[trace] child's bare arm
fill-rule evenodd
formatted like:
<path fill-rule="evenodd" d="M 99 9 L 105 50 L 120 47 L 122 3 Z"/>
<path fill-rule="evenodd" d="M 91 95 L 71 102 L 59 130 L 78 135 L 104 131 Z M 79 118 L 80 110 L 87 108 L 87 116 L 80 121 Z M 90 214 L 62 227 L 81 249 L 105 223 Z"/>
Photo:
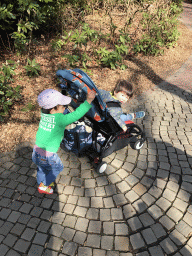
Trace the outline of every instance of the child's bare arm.
<path fill-rule="evenodd" d="M 93 90 L 91 91 L 87 94 L 87 101 L 90 105 L 91 103 L 95 98 L 96 94 Z"/>

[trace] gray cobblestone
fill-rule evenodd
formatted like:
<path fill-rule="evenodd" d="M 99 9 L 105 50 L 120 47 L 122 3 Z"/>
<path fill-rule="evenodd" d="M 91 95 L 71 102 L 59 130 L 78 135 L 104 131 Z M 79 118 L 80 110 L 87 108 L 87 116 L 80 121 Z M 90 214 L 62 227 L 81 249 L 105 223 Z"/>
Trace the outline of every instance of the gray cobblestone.
<path fill-rule="evenodd" d="M 173 242 L 179 246 L 183 245 L 187 240 L 184 236 L 175 229 L 175 230 L 172 231 L 169 236 Z"/>
<path fill-rule="evenodd" d="M 119 235 L 124 235 L 124 236 L 128 235 L 128 228 L 126 224 L 124 223 L 118 223 L 120 224 L 115 224 L 116 235 L 118 236 Z"/>
<path fill-rule="evenodd" d="M 112 197 L 107 197 L 109 198 L 103 198 L 104 203 L 104 207 L 107 208 L 113 208 L 114 206 L 113 200 Z"/>
<path fill-rule="evenodd" d="M 100 248 L 101 236 L 99 235 L 89 234 L 87 238 L 86 245 L 86 246 L 90 247 L 88 246 L 96 248 Z"/>
<path fill-rule="evenodd" d="M 111 218 L 110 209 L 100 209 L 100 220 L 103 221 L 109 221 Z"/>
<path fill-rule="evenodd" d="M 47 233 L 48 230 L 51 225 L 52 224 L 46 221 L 41 221 L 37 229 L 39 231 L 45 233 Z"/>
<path fill-rule="evenodd" d="M 67 204 L 76 204 L 78 199 L 78 196 L 69 195 L 69 196 L 67 200 Z"/>
<path fill-rule="evenodd" d="M 95 249 L 93 249 L 93 256 L 105 256 L 106 254 L 105 250 Z"/>
<path fill-rule="evenodd" d="M 157 240 L 151 228 L 147 228 L 149 229 L 146 229 L 141 232 L 145 240 L 148 245 L 151 244 L 152 244 L 156 242 L 157 242 Z"/>
<path fill-rule="evenodd" d="M 183 256 L 191 256 L 192 254 L 192 248 L 187 245 L 185 245 L 180 251 L 180 252 L 182 255 Z"/>
<path fill-rule="evenodd" d="M 157 219 L 163 215 L 163 213 L 160 208 L 155 205 L 154 205 L 149 208 L 148 209 L 149 214 L 155 219 Z"/>
<path fill-rule="evenodd" d="M 99 221 L 92 221 L 92 219 L 89 223 L 88 232 L 93 233 L 95 233 L 100 234 L 101 230 L 101 222 Z"/>
<path fill-rule="evenodd" d="M 167 211 L 167 209 L 171 206 L 171 202 L 169 201 L 163 197 L 159 198 L 159 201 L 158 199 L 156 203 L 163 211 Z"/>
<path fill-rule="evenodd" d="M 8 234 L 4 240 L 3 243 L 8 246 L 10 247 L 14 247 L 13 246 L 18 239 L 19 238 L 11 234 Z"/>
<path fill-rule="evenodd" d="M 17 221 L 21 215 L 21 213 L 14 211 L 12 212 L 11 213 L 8 218 L 7 220 L 14 223 L 17 222 Z M 1 217 L 1 213 L 0 215 Z"/>
<path fill-rule="evenodd" d="M 177 248 L 173 242 L 172 242 L 170 238 L 168 238 L 164 239 L 161 243 L 160 241 L 160 244 L 163 249 L 167 254 L 174 253 L 177 249 Z"/>
<path fill-rule="evenodd" d="M 79 206 L 88 207 L 89 207 L 90 203 L 90 198 L 84 197 L 79 197 L 78 204 Z"/>
<path fill-rule="evenodd" d="M 135 208 L 138 213 L 141 213 L 147 209 L 147 205 L 140 199 L 138 200 L 133 203 L 133 207 Z"/>
<path fill-rule="evenodd" d="M 85 182 L 85 188 L 95 188 L 95 179 L 86 179 Z"/>
<path fill-rule="evenodd" d="M 191 227 L 186 223 L 182 220 L 176 225 L 176 227 L 175 228 L 182 234 L 186 237 L 188 237 L 188 236 L 191 232 Z"/>
<path fill-rule="evenodd" d="M 116 210 L 116 208 L 112 208 L 111 211 L 111 215 L 113 220 L 122 220 L 123 219 L 123 215 L 122 210 L 121 208 L 117 208 Z"/>
<path fill-rule="evenodd" d="M 87 210 L 88 209 L 83 207 L 77 206 L 74 211 L 73 214 L 78 216 L 85 217 Z"/>
<path fill-rule="evenodd" d="M 125 177 L 125 181 L 132 187 L 136 185 L 139 181 L 139 179 L 133 175 L 129 175 L 126 179 Z"/>
<path fill-rule="evenodd" d="M 185 256 L 192 255 L 192 240 L 191 236 L 192 222 L 192 208 L 191 204 L 192 196 L 192 137 L 191 133 L 192 109 L 192 103 L 189 91 L 181 89 L 181 82 L 178 87 L 176 83 L 171 81 L 176 87 L 164 83 L 159 86 L 154 87 L 154 92 L 144 93 L 130 104 L 134 108 L 130 111 L 137 111 L 144 108 L 146 112 L 146 118 L 134 121 L 145 131 L 146 141 L 143 148 L 138 151 L 131 149 L 130 145 L 118 151 L 111 154 L 104 159 L 108 164 L 106 172 L 102 175 L 97 173 L 87 157 L 78 157 L 73 153 L 59 149 L 58 153 L 66 166 L 56 179 L 56 193 L 49 195 L 39 194 L 37 189 L 36 172 L 36 166 L 31 160 L 32 147 L 34 142 L 29 144 L 25 143 L 14 151 L 0 154 L 0 254 L 4 256 L 34 255 L 43 256 L 139 256 Z M 183 3 L 184 9 L 188 3 Z M 190 8 L 186 10 L 191 13 Z M 126 111 L 131 107 L 127 106 Z"/>
<path fill-rule="evenodd" d="M 75 226 L 75 229 L 80 231 L 85 232 L 87 230 L 88 224 L 89 221 L 87 219 L 83 218 L 78 218 Z"/>
<path fill-rule="evenodd" d="M 152 256 L 164 256 L 165 255 L 162 250 L 160 246 L 153 246 L 155 247 L 150 247 L 149 250 Z"/>
<path fill-rule="evenodd" d="M 96 208 L 102 208 L 103 206 L 103 202 L 102 197 L 91 197 L 91 207 Z"/>
<path fill-rule="evenodd" d="M 0 244 L 0 255 L 2 256 L 6 255 L 7 251 L 8 252 L 9 249 L 10 248 L 3 244 Z"/>
<path fill-rule="evenodd" d="M 42 253 L 44 249 L 44 247 L 36 245 L 33 244 L 30 249 L 28 253 L 29 256 L 43 255 L 42 254 Z"/>
<path fill-rule="evenodd" d="M 62 238 L 67 241 L 71 241 L 73 239 L 75 232 L 75 230 L 74 229 L 66 228 L 65 228 L 61 235 Z"/>
<path fill-rule="evenodd" d="M 75 205 L 70 204 L 66 204 L 63 210 L 64 213 L 68 214 L 72 214 L 75 208 Z"/>
<path fill-rule="evenodd" d="M 53 223 L 62 224 L 66 215 L 64 214 L 66 213 L 55 212 L 52 217 L 52 219 L 51 219 Z"/>
<path fill-rule="evenodd" d="M 123 213 L 126 219 L 127 219 L 134 216 L 135 214 L 136 216 L 136 211 L 135 210 L 132 206 L 131 204 L 126 204 L 128 205 L 123 206 Z"/>
<path fill-rule="evenodd" d="M 26 253 L 30 245 L 30 242 L 26 241 L 22 239 L 19 239 L 16 243 L 14 247 L 15 250 L 21 252 L 22 253 Z"/>
<path fill-rule="evenodd" d="M 143 213 L 145 214 L 141 214 L 139 217 L 140 220 L 145 227 L 150 226 L 155 223 L 155 222 L 151 216 L 147 213 Z"/>
<path fill-rule="evenodd" d="M 139 197 L 139 195 L 135 192 L 132 190 L 130 191 L 129 192 L 125 194 L 125 196 L 128 200 L 131 204 L 132 203 L 138 199 Z"/>
<path fill-rule="evenodd" d="M 36 234 L 34 239 L 33 242 L 33 243 L 44 246 L 48 237 L 48 235 L 46 234 L 40 233 L 40 232 Z"/>
<path fill-rule="evenodd" d="M 96 196 L 101 197 L 107 196 L 106 195 L 106 193 L 104 187 L 97 187 L 95 188 Z"/>
<path fill-rule="evenodd" d="M 64 253 L 71 256 L 75 256 L 75 255 L 77 248 L 77 244 L 73 242 L 65 242 L 64 247 L 63 245 L 62 253 Z"/>
<path fill-rule="evenodd" d="M 115 239 L 115 250 L 120 251 L 128 251 L 129 249 L 129 242 L 128 237 L 118 236 L 116 236 Z"/>
<path fill-rule="evenodd" d="M 112 250 L 113 248 L 113 237 L 111 236 L 102 236 L 101 243 L 101 248 L 107 250 Z"/>
<path fill-rule="evenodd" d="M 25 225 L 18 223 L 17 222 L 13 228 L 12 228 L 10 232 L 13 234 L 20 236 L 22 233 L 25 227 Z"/>
<path fill-rule="evenodd" d="M 144 201 L 147 206 L 149 206 L 154 203 L 156 199 L 148 193 L 145 194 L 141 197 L 143 201 Z"/>
<path fill-rule="evenodd" d="M 100 177 L 96 178 L 96 179 L 98 186 L 103 186 L 108 185 L 108 181 L 106 177 L 104 176 Z"/>
<path fill-rule="evenodd" d="M 114 201 L 117 206 L 119 206 L 123 205 L 127 203 L 127 199 L 125 198 L 124 194 L 116 194 L 118 195 L 114 195 L 113 198 Z"/>
<path fill-rule="evenodd" d="M 114 222 L 103 222 L 103 230 L 104 234 L 109 235 L 113 235 L 114 233 Z"/>
<path fill-rule="evenodd" d="M 183 213 L 174 207 L 172 207 L 168 210 L 167 215 L 168 216 L 175 222 L 177 222 L 182 218 L 183 214 Z M 191 218 L 192 220 L 192 215 Z"/>
<path fill-rule="evenodd" d="M 130 238 L 131 245 L 132 245 L 134 250 L 142 248 L 146 245 L 145 244 L 140 233 L 136 233 L 138 234 L 131 235 Z"/>
<path fill-rule="evenodd" d="M 105 187 L 105 188 L 107 195 L 107 196 L 111 196 L 117 193 L 115 185 L 109 185 Z"/>
<path fill-rule="evenodd" d="M 98 219 L 99 214 L 99 210 L 94 208 L 89 208 L 88 212 L 87 213 L 86 218 L 91 219 L 96 219 L 94 220 Z"/>
<path fill-rule="evenodd" d="M 142 224 L 138 217 L 134 217 L 129 219 L 127 220 L 129 221 L 127 221 L 129 225 L 132 230 L 133 231 L 134 231 L 138 230 L 144 226 Z"/>
<path fill-rule="evenodd" d="M 79 247 L 78 250 L 78 256 L 83 256 L 81 255 L 88 256 L 92 256 L 92 249 L 87 247 Z"/>
<path fill-rule="evenodd" d="M 23 239 L 29 241 L 31 241 L 34 236 L 35 232 L 35 230 L 30 228 L 26 228 L 21 237 Z"/>
<path fill-rule="evenodd" d="M 87 235 L 86 233 L 79 231 L 78 230 L 75 234 L 74 239 L 73 237 L 73 241 L 79 244 L 83 245 L 86 239 Z"/>
<path fill-rule="evenodd" d="M 91 188 L 87 189 L 85 189 L 85 197 L 94 197 L 95 195 L 95 189 Z"/>

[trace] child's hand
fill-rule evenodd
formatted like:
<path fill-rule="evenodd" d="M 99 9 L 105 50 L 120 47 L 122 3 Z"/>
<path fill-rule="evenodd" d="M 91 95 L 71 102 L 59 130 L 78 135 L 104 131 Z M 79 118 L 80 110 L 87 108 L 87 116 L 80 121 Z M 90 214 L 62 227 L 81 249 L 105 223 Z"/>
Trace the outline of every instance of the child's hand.
<path fill-rule="evenodd" d="M 96 94 L 95 91 L 91 90 L 93 91 L 90 91 L 87 95 L 87 101 L 90 105 L 91 103 L 95 98 Z"/>
<path fill-rule="evenodd" d="M 128 131 L 127 130 L 127 126 L 124 126 L 123 129 L 124 132 Z"/>

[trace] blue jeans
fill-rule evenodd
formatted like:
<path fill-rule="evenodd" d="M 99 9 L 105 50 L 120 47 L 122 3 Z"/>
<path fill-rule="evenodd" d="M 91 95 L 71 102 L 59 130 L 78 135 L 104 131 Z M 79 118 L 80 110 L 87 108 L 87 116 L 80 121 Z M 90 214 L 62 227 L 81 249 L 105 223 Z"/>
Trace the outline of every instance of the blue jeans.
<path fill-rule="evenodd" d="M 128 121 L 133 119 L 132 115 L 128 114 L 121 114 L 121 116 L 120 117 L 122 121 Z"/>
<path fill-rule="evenodd" d="M 42 156 L 37 152 L 33 149 L 32 157 L 32 161 L 37 165 L 37 183 L 40 184 L 41 182 L 45 185 L 48 186 L 53 182 L 54 182 L 58 175 L 63 169 L 63 165 L 60 158 L 59 157 L 56 153 L 52 153 L 54 154 L 50 156 Z"/>

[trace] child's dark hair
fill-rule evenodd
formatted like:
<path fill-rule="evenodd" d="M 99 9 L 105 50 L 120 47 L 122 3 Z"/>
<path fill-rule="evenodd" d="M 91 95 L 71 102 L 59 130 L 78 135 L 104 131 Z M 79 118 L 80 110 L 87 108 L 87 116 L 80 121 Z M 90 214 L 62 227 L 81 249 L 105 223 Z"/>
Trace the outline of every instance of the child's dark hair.
<path fill-rule="evenodd" d="M 115 93 L 117 93 L 122 91 L 126 93 L 129 97 L 132 97 L 133 95 L 133 88 L 132 84 L 125 80 L 118 80 L 115 87 L 113 91 L 113 95 L 115 91 Z"/>
<path fill-rule="evenodd" d="M 53 109 L 57 110 L 58 106 L 56 106 L 50 109 L 47 109 L 41 108 L 41 112 L 45 114 L 50 114 L 50 111 Z"/>

